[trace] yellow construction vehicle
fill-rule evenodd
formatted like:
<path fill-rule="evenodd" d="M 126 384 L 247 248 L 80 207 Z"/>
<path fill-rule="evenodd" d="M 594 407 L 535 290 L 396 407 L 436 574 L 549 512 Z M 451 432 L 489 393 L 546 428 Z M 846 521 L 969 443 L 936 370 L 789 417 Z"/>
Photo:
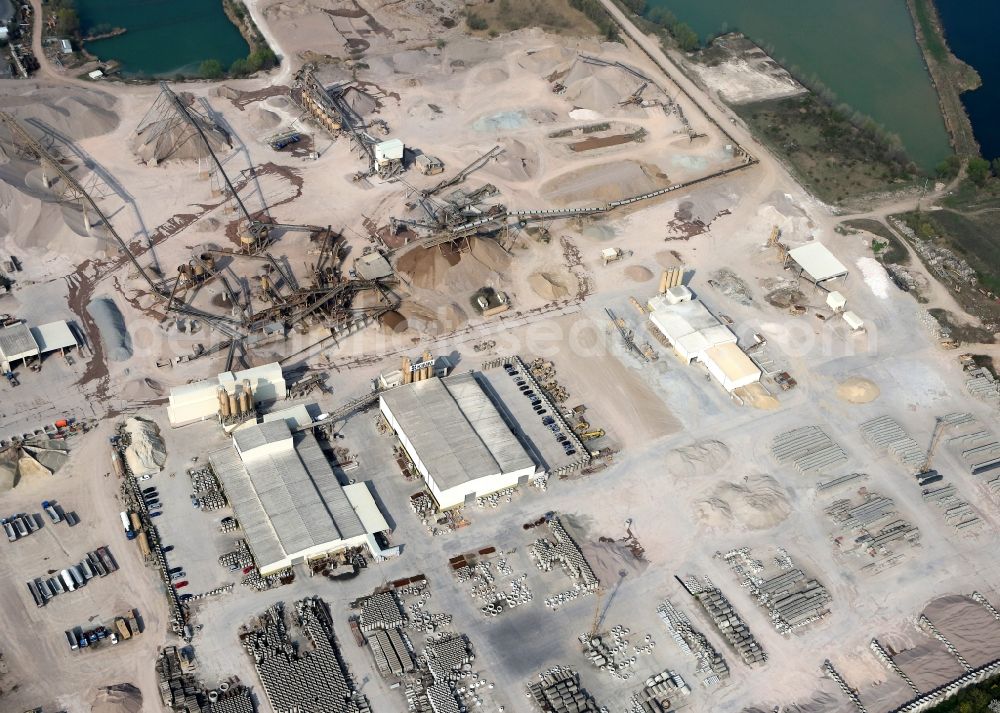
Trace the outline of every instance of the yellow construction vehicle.
<path fill-rule="evenodd" d="M 630 296 L 629 300 L 632 305 L 640 314 L 645 315 L 647 310 L 639 302 L 635 297 Z"/>
<path fill-rule="evenodd" d="M 602 429 L 595 429 L 597 430 L 588 431 L 581 434 L 581 439 L 586 441 L 587 440 L 591 440 L 605 436 L 605 431 Z"/>
<path fill-rule="evenodd" d="M 575 428 L 580 431 L 585 431 L 589 430 L 590 424 L 586 421 L 582 420 L 577 424 L 576 424 Z"/>

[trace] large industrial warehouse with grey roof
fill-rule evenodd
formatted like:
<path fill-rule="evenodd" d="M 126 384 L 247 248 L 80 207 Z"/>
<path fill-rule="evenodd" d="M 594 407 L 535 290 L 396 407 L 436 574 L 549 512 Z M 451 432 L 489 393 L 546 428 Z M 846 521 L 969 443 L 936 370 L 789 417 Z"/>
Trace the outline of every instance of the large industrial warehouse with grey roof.
<path fill-rule="evenodd" d="M 373 535 L 387 527 L 365 483 L 342 487 L 311 431 L 293 433 L 284 419 L 249 426 L 233 432 L 233 446 L 210 454 L 210 461 L 241 526 L 261 574 L 267 575 L 298 563 L 355 547 L 366 547 L 375 558 L 392 554 L 381 549 Z"/>
<path fill-rule="evenodd" d="M 380 398 L 380 410 L 394 431 L 440 508 L 447 509 L 515 485 L 524 484 L 536 476 L 536 465 L 473 373 L 427 379 L 396 387 L 383 393 Z"/>

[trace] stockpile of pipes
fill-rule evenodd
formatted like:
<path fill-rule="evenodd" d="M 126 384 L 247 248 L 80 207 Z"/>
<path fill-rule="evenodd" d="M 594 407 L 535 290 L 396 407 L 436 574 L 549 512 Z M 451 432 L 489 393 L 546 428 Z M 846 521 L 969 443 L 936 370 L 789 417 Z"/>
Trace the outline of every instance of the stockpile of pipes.
<path fill-rule="evenodd" d="M 713 620 L 720 632 L 736 650 L 746 664 L 762 663 L 767 660 L 767 655 L 750 631 L 748 627 L 727 599 L 717 587 L 710 587 L 700 592 L 697 597 L 705 610 Z"/>
<path fill-rule="evenodd" d="M 969 503 L 958 496 L 957 490 L 954 485 L 949 484 L 935 489 L 927 488 L 922 491 L 923 501 L 937 505 L 942 510 L 946 521 L 958 530 L 976 530 L 983 526 L 983 521 Z"/>
<path fill-rule="evenodd" d="M 902 464 L 915 471 L 923 466 L 927 460 L 927 451 L 919 446 L 903 429 L 898 422 L 887 416 L 882 416 L 865 422 L 860 425 L 861 434 L 865 439 L 875 450 L 889 453 Z"/>
<path fill-rule="evenodd" d="M 529 554 L 541 570 L 550 571 L 553 565 L 558 563 L 570 578 L 575 580 L 574 589 L 554 596 L 546 600 L 547 605 L 555 610 L 561 604 L 583 594 L 596 590 L 600 583 L 582 552 L 562 525 L 557 517 L 553 517 L 547 523 L 555 542 L 542 538 L 533 543 L 529 549 Z"/>
<path fill-rule="evenodd" d="M 696 658 L 698 663 L 696 670 L 699 675 L 706 675 L 702 682 L 706 685 L 713 685 L 730 677 L 729 668 L 724 659 L 714 648 L 703 634 L 693 628 L 687 616 L 675 608 L 669 600 L 665 600 L 657 609 L 659 615 L 675 642 L 682 651 Z"/>
<path fill-rule="evenodd" d="M 966 382 L 966 388 L 970 395 L 980 400 L 1000 406 L 1000 381 L 996 380 L 991 372 L 985 368 L 978 368 L 967 372 L 969 376 Z"/>
<path fill-rule="evenodd" d="M 919 529 L 910 522 L 899 517 L 894 501 L 890 498 L 871 492 L 866 494 L 859 505 L 848 499 L 837 500 L 826 508 L 826 513 L 845 530 L 852 531 L 856 534 L 854 542 L 872 556 L 889 553 L 888 545 L 897 541 L 918 542 L 920 535 Z"/>
<path fill-rule="evenodd" d="M 389 629 L 379 629 L 371 632 L 367 639 L 375 658 L 376 666 L 383 677 L 391 675 L 401 676 L 405 673 L 414 671 L 414 660 L 399 628 L 391 628 Z"/>
<path fill-rule="evenodd" d="M 539 681 L 528 684 L 528 696 L 533 699 L 539 710 L 549 713 L 600 713 L 601 709 L 587 691 L 581 687 L 578 673 L 567 667 L 556 667 L 539 674 Z"/>
<path fill-rule="evenodd" d="M 779 462 L 793 464 L 802 474 L 816 474 L 841 464 L 848 459 L 846 452 L 837 444 L 818 426 L 805 426 L 777 435 L 772 443 L 772 453 Z"/>
<path fill-rule="evenodd" d="M 189 469 L 188 474 L 192 481 L 193 494 L 197 496 L 199 508 L 204 511 L 210 511 L 226 507 L 227 503 L 217 478 L 210 465 L 196 469 Z"/>

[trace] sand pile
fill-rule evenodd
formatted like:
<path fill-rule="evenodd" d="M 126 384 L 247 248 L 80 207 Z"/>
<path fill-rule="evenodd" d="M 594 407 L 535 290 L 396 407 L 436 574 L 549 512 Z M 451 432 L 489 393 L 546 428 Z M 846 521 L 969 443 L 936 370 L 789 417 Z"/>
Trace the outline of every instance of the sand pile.
<path fill-rule="evenodd" d="M 108 133 L 119 125 L 119 117 L 116 111 L 117 100 L 111 95 L 104 92 L 75 87 L 62 86 L 49 88 L 36 87 L 19 96 L 4 93 L 3 109 L 23 120 L 30 118 L 39 121 L 61 133 L 78 140 Z M 28 130 L 37 133 L 30 125 Z M 10 91 L 17 91 L 16 86 Z"/>
<path fill-rule="evenodd" d="M 635 265 L 625 268 L 624 275 L 631 281 L 640 283 L 648 281 L 653 278 L 653 272 L 644 266 Z"/>
<path fill-rule="evenodd" d="M 743 482 L 718 484 L 707 498 L 696 503 L 696 510 L 700 520 L 711 527 L 726 528 L 737 526 L 748 529 L 759 530 L 773 527 L 786 519 L 792 510 L 786 492 L 775 479 L 766 474 L 748 475 Z"/>
<path fill-rule="evenodd" d="M 566 298 L 571 293 L 566 281 L 563 276 L 549 272 L 535 272 L 530 275 L 528 282 L 535 294 L 544 299 L 550 301 Z"/>
<path fill-rule="evenodd" d="M 667 177 L 654 167 L 630 160 L 619 160 L 601 164 L 590 165 L 558 176 L 547 181 L 541 186 L 540 197 L 544 200 L 559 206 L 575 204 L 588 205 L 644 194 L 667 185 Z"/>
<path fill-rule="evenodd" d="M 123 683 L 99 689 L 91 704 L 91 713 L 140 713 L 143 709 L 143 699 L 141 691 L 130 683 Z"/>
<path fill-rule="evenodd" d="M 271 107 L 278 109 L 289 109 L 294 106 L 290 98 L 283 95 L 275 95 L 267 98 L 264 103 Z"/>
<path fill-rule="evenodd" d="M 620 99 L 619 91 L 609 83 L 596 77 L 587 77 L 571 84 L 567 84 L 566 99 L 577 107 L 598 111 L 616 107 Z"/>
<path fill-rule="evenodd" d="M 258 131 L 274 131 L 281 123 L 281 118 L 274 112 L 257 105 L 256 105 L 248 111 L 250 123 L 253 128 Z"/>
<path fill-rule="evenodd" d="M 836 392 L 838 398 L 849 403 L 858 404 L 868 403 L 876 399 L 880 394 L 880 388 L 871 380 L 861 377 L 854 376 L 847 379 L 838 385 Z"/>
<path fill-rule="evenodd" d="M 761 410 L 776 410 L 780 405 L 780 401 L 767 391 L 763 385 L 758 382 L 736 389 L 734 393 L 752 407 Z"/>
<path fill-rule="evenodd" d="M 192 161 L 209 158 L 209 154 L 197 130 L 185 120 L 172 114 L 166 118 L 157 119 L 145 125 L 132 137 L 131 148 L 137 158 L 148 165 L 156 165 L 167 160 Z M 214 152 L 221 154 L 229 150 L 232 145 L 228 136 L 215 126 L 195 116 L 194 121 L 198 122 Z"/>
<path fill-rule="evenodd" d="M 436 307 L 431 307 L 423 303 L 406 298 L 401 304 L 398 312 L 405 320 L 408 328 L 412 329 L 419 334 L 434 336 L 450 333 L 464 326 L 468 320 L 468 316 L 465 310 L 455 302 L 446 303 Z"/>
<path fill-rule="evenodd" d="M 10 446 L 0 452 L 0 494 L 15 487 L 25 478 L 31 479 L 41 476 L 48 476 L 60 469 L 68 461 L 68 453 L 64 442 L 41 438 L 34 438 L 15 446 Z"/>
<path fill-rule="evenodd" d="M 666 461 L 667 469 L 675 475 L 689 477 L 699 476 L 713 473 L 718 470 L 729 461 L 731 454 L 728 446 L 720 441 L 714 440 L 705 440 L 696 442 L 691 445 L 673 450 L 667 456 Z"/>
<path fill-rule="evenodd" d="M 125 361 L 131 358 L 133 354 L 131 337 L 127 331 L 123 315 L 113 300 L 109 298 L 98 298 L 88 304 L 87 311 L 94 320 L 98 328 L 107 359 L 114 361 Z"/>
<path fill-rule="evenodd" d="M 396 264 L 396 270 L 409 278 L 411 285 L 417 288 L 446 291 L 450 294 L 463 291 L 471 292 L 486 286 L 495 286 L 501 272 L 508 269 L 510 258 L 495 241 L 471 239 L 469 252 L 461 253 L 446 245 L 430 248 L 415 247 L 399 258 Z"/>
<path fill-rule="evenodd" d="M 505 138 L 500 143 L 505 149 L 504 153 L 495 161 L 491 162 L 481 170 L 485 174 L 489 174 L 508 181 L 528 181 L 537 174 L 538 166 L 538 153 L 533 149 L 529 148 L 522 142 L 515 139 Z"/>
<path fill-rule="evenodd" d="M 527 52 L 516 61 L 518 65 L 528 71 L 543 76 L 547 76 L 556 71 L 561 67 L 565 70 L 566 63 L 575 55 L 572 51 L 564 47 L 558 46 L 551 46 L 541 49 Z"/>
<path fill-rule="evenodd" d="M 156 399 L 164 395 L 165 390 L 162 384 L 155 380 L 148 378 L 140 378 L 128 381 L 121 390 L 121 396 L 131 401 L 146 401 Z"/>
<path fill-rule="evenodd" d="M 151 475 L 160 472 L 166 460 L 166 449 L 163 441 L 159 433 L 159 428 L 154 422 L 132 416 L 125 422 L 124 431 L 130 438 L 130 442 L 125 451 L 125 459 L 134 476 L 140 477 L 147 474 Z"/>
<path fill-rule="evenodd" d="M 377 103 L 374 97 L 366 92 L 356 87 L 352 86 L 344 90 L 343 97 L 346 102 L 358 116 L 364 117 L 374 112 L 377 108 Z"/>
<path fill-rule="evenodd" d="M 403 315 L 396 311 L 390 311 L 383 315 L 380 320 L 383 329 L 390 333 L 404 333 L 408 327 L 408 322 Z"/>

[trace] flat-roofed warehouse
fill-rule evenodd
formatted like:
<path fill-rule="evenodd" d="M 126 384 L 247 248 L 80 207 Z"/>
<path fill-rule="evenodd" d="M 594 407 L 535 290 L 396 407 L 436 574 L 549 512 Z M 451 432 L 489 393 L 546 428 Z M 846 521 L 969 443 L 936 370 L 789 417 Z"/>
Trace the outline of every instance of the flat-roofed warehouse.
<path fill-rule="evenodd" d="M 56 351 L 64 352 L 68 349 L 77 347 L 78 343 L 69 326 L 65 321 L 58 321 L 30 328 L 26 323 L 20 322 L 0 329 L 0 367 L 4 371 L 9 371 L 15 363 Z"/>
<path fill-rule="evenodd" d="M 384 557 L 395 553 L 381 549 L 374 535 L 387 527 L 367 486 L 345 488 L 341 486 L 313 434 L 309 431 L 293 433 L 285 420 L 275 420 L 238 429 L 233 433 L 233 446 L 210 453 L 209 459 L 231 505 L 260 571 L 265 576 L 293 565 L 355 547 L 367 547 L 374 557 Z"/>
<path fill-rule="evenodd" d="M 817 285 L 826 281 L 847 276 L 848 270 L 831 251 L 819 242 L 812 242 L 790 250 L 787 254 L 798 267 L 800 276 L 804 274 L 812 282 Z"/>
<path fill-rule="evenodd" d="M 432 378 L 400 386 L 380 394 L 380 411 L 394 431 L 440 508 L 449 509 L 505 488 L 526 483 L 536 477 L 536 465 L 473 373 L 467 373 L 445 378 Z"/>

